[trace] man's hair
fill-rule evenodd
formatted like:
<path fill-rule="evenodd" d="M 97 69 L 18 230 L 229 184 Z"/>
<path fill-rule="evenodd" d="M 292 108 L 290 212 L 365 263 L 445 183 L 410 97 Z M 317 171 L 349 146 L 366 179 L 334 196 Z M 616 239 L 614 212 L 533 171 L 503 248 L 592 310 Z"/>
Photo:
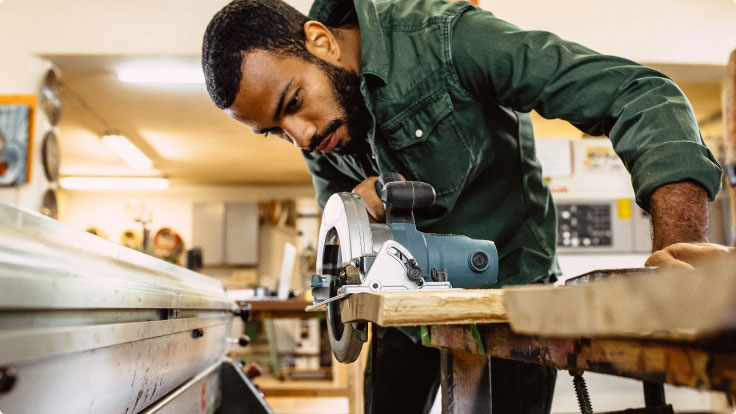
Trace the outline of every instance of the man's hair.
<path fill-rule="evenodd" d="M 222 9 L 212 18 L 205 32 L 202 49 L 202 64 L 208 91 L 212 100 L 219 108 L 224 109 L 232 105 L 239 91 L 242 74 L 243 58 L 252 51 L 263 50 L 287 56 L 294 56 L 309 61 L 313 56 L 306 48 L 303 26 L 309 19 L 297 10 L 280 0 L 234 0 Z"/>

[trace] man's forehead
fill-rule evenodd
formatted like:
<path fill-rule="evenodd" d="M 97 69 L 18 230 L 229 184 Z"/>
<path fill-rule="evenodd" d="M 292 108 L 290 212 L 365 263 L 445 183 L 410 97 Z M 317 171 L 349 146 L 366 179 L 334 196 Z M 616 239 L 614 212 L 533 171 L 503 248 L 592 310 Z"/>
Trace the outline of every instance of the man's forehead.
<path fill-rule="evenodd" d="M 292 76 L 303 71 L 310 63 L 300 58 L 259 49 L 245 54 L 243 58 L 243 63 L 241 68 L 242 76 L 241 84 L 249 80 L 256 80 L 260 81 L 287 76 Z"/>
<path fill-rule="evenodd" d="M 233 104 L 225 110 L 228 115 L 256 129 L 267 120 L 270 121 L 280 96 L 298 72 L 289 63 L 287 58 L 268 52 L 259 50 L 251 52 L 244 56 L 241 72 L 242 76 L 239 91 Z"/>

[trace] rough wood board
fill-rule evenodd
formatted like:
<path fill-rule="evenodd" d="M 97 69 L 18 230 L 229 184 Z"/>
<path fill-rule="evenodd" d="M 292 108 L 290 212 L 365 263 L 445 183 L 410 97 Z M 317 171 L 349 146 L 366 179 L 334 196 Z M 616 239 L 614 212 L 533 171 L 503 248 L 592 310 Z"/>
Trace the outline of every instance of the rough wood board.
<path fill-rule="evenodd" d="M 679 342 L 637 339 L 592 339 L 539 337 L 514 333 L 507 324 L 477 325 L 477 337 L 468 326 L 430 326 L 430 345 L 438 348 L 480 353 L 478 343 L 482 343 L 485 354 L 502 358 L 552 366 L 561 370 L 580 370 L 633 378 L 643 380 L 736 393 L 736 351 L 729 341 L 718 346 Z"/>
<path fill-rule="evenodd" d="M 503 294 L 501 290 L 416 290 L 409 291 L 374 292 L 353 294 L 340 302 L 340 311 L 343 322 L 358 321 L 370 321 L 382 326 L 438 325 L 506 322 L 506 314 L 503 304 Z"/>
<path fill-rule="evenodd" d="M 723 331 L 736 329 L 736 256 L 720 261 L 711 263 L 699 271 L 661 271 L 656 274 L 648 274 L 594 282 L 584 285 L 565 287 L 531 287 L 508 289 L 504 290 L 504 302 L 512 329 L 518 333 L 546 336 L 585 337 L 628 337 L 691 340 L 716 334 Z"/>

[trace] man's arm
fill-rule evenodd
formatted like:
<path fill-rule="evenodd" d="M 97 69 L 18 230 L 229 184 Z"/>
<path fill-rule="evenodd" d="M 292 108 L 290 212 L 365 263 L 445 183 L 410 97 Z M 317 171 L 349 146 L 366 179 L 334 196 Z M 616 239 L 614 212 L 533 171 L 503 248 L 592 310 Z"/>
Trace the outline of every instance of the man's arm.
<path fill-rule="evenodd" d="M 565 119 L 581 130 L 592 135 L 608 135 L 615 150 L 631 174 L 638 205 L 652 214 L 654 235 L 653 254 L 647 264 L 666 266 L 673 261 L 683 264 L 671 247 L 674 243 L 696 243 L 707 241 L 708 199 L 714 199 L 720 189 L 721 169 L 702 140 L 692 108 L 684 95 L 672 81 L 662 74 L 624 59 L 599 54 L 580 45 L 563 40 L 550 33 L 535 31 L 524 31 L 481 10 L 471 9 L 457 20 L 453 33 L 453 61 L 460 85 L 481 102 L 506 106 L 525 113 L 535 108 L 543 117 Z M 685 245 L 677 244 L 677 252 L 688 251 L 684 257 L 699 256 L 707 260 L 712 252 L 723 250 L 717 246 Z"/>
<path fill-rule="evenodd" d="M 534 109 L 544 117 L 564 119 L 589 135 L 607 135 L 631 175 L 637 204 L 649 212 L 652 193 L 668 184 L 691 180 L 703 186 L 709 198 L 714 199 L 721 186 L 721 168 L 703 142 L 692 108 L 681 90 L 663 74 L 621 58 L 599 54 L 578 44 L 564 40 L 550 33 L 538 31 L 525 31 L 479 9 L 470 9 L 458 18 L 453 30 L 452 56 L 459 84 L 482 104 L 501 105 L 524 113 Z"/>
<path fill-rule="evenodd" d="M 653 233 L 653 253 L 646 262 L 645 266 L 657 266 L 661 268 L 675 268 L 690 269 L 704 263 L 708 263 L 736 253 L 736 249 L 716 244 L 707 243 L 708 235 L 708 200 L 707 193 L 700 185 L 687 181 L 662 186 L 651 195 L 650 205 Z"/>
<path fill-rule="evenodd" d="M 706 191 L 698 184 L 688 181 L 663 185 L 653 193 L 650 199 L 650 209 L 653 232 L 653 242 L 652 251 L 656 252 L 672 244 L 684 242 L 708 242 L 708 197 Z"/>

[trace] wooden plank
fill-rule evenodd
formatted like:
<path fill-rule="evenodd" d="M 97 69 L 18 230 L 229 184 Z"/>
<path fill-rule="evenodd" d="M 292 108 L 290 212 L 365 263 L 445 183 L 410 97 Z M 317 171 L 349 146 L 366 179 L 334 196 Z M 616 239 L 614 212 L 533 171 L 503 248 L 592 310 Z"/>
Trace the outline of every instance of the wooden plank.
<path fill-rule="evenodd" d="M 239 301 L 239 304 L 249 303 L 251 306 L 250 320 L 279 319 L 307 319 L 324 316 L 324 312 L 305 312 L 304 309 L 313 303 L 299 299 L 291 299 L 287 300 L 261 300 Z"/>
<path fill-rule="evenodd" d="M 291 396 L 312 397 L 343 397 L 347 396 L 350 390 L 344 387 L 342 388 L 334 386 L 332 381 L 290 381 L 286 382 L 270 380 L 272 381 L 261 380 L 259 378 L 254 381 L 256 385 L 260 386 L 264 393 L 268 397 L 287 397 Z"/>
<path fill-rule="evenodd" d="M 704 345 L 663 341 L 634 339 L 585 339 L 541 337 L 515 334 L 507 324 L 477 325 L 479 339 L 475 338 L 469 326 L 430 326 L 430 345 L 438 348 L 464 351 L 479 354 L 480 348 L 487 355 L 533 363 L 549 365 L 561 370 L 581 370 L 627 377 L 649 381 L 736 393 L 736 354 L 732 340 Z"/>
<path fill-rule="evenodd" d="M 725 168 L 736 168 L 736 49 L 730 55 L 726 70 L 726 74 L 723 85 L 723 114 L 725 130 L 724 137 L 724 144 Z M 736 191 L 736 186 L 731 180 L 731 184 Z M 732 171 L 731 174 L 736 174 L 736 171 Z"/>
<path fill-rule="evenodd" d="M 728 217 L 727 238 L 731 240 L 731 245 L 735 244 L 736 236 L 736 49 L 731 54 L 726 69 L 726 76 L 724 81 L 722 94 L 723 98 L 724 140 L 724 183 L 724 195 L 728 201 Z M 731 191 L 727 190 L 729 186 Z"/>
<path fill-rule="evenodd" d="M 367 363 L 368 351 L 372 337 L 370 326 L 368 329 L 369 337 L 368 341 L 364 346 L 365 351 L 361 353 L 357 361 L 347 365 L 349 374 L 348 389 L 348 394 L 349 414 L 365 414 L 364 383 L 364 374 Z"/>
<path fill-rule="evenodd" d="M 426 290 L 375 292 L 354 294 L 340 302 L 340 311 L 343 322 L 360 321 L 369 321 L 384 326 L 398 326 L 485 323 L 506 322 L 506 314 L 503 304 L 502 290 L 459 290 Z"/>
<path fill-rule="evenodd" d="M 527 287 L 504 290 L 504 302 L 510 323 L 515 332 L 545 336 L 654 338 L 676 340 L 695 340 L 736 328 L 736 255 L 730 255 L 723 260 L 713 262 L 696 271 L 661 271 L 655 274 L 646 274 L 593 282 L 583 285 L 564 287 Z"/>
<path fill-rule="evenodd" d="M 312 302 L 299 299 L 291 299 L 287 300 L 255 300 L 243 301 L 251 305 L 251 311 L 284 311 L 291 312 L 289 311 L 304 312 L 305 307 L 311 305 Z"/>

